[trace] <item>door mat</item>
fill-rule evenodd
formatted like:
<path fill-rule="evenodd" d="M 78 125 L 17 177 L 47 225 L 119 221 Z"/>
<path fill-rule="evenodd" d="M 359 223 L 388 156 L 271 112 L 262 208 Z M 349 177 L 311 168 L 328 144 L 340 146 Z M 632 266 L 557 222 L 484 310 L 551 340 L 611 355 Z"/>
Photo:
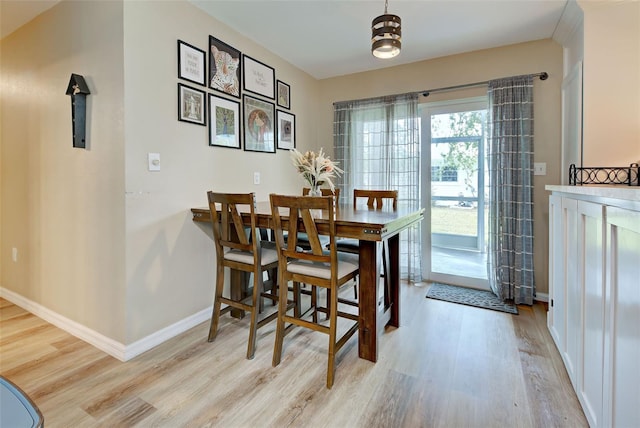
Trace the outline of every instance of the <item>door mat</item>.
<path fill-rule="evenodd" d="M 466 305 L 509 313 L 518 314 L 517 306 L 514 304 L 502 302 L 499 298 L 489 291 L 480 290 L 437 283 L 433 283 L 428 290 L 426 297 L 428 298 Z"/>

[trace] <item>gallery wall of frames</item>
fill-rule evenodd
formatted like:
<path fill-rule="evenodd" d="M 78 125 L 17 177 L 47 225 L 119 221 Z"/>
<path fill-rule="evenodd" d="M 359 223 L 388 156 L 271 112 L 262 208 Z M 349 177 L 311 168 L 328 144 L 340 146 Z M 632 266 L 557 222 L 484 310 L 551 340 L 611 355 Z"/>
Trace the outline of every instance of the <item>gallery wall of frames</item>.
<path fill-rule="evenodd" d="M 221 147 L 255 152 L 276 153 L 276 149 L 287 150 L 295 148 L 295 116 L 291 111 L 291 86 L 276 78 L 275 69 L 257 59 L 243 53 L 213 36 L 209 36 L 207 52 L 182 40 L 177 40 L 178 58 L 178 120 L 184 122 L 208 127 L 208 144 L 213 147 Z"/>

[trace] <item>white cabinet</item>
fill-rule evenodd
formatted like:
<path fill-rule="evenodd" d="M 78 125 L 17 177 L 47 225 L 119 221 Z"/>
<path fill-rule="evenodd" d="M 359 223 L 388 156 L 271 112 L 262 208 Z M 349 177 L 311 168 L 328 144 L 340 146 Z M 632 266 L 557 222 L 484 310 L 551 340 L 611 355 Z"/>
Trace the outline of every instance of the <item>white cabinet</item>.
<path fill-rule="evenodd" d="M 603 376 L 605 316 L 604 275 L 604 266 L 605 248 L 603 238 L 603 205 L 582 201 L 578 201 L 578 238 L 577 242 L 578 262 L 577 286 L 580 290 L 581 323 L 576 329 L 576 334 L 580 336 L 580 342 L 578 370 L 578 379 L 574 386 L 586 416 L 591 426 L 607 426 L 602 424 L 603 402 Z"/>
<path fill-rule="evenodd" d="M 606 407 L 604 426 L 627 427 L 640 427 L 640 211 L 633 211 L 612 207 L 606 207 L 606 286 L 607 304 L 605 358 L 604 368 L 608 374 L 605 385 Z"/>
<path fill-rule="evenodd" d="M 601 198 L 590 195 L 571 194 L 573 186 L 551 186 L 564 188 L 562 192 L 554 192 L 549 198 L 549 301 L 548 328 L 562 358 L 586 417 L 592 427 L 640 427 L 640 189 L 630 190 L 632 197 L 619 201 L 609 197 Z"/>
<path fill-rule="evenodd" d="M 565 276 L 565 242 L 563 222 L 562 197 L 554 195 L 551 195 L 549 199 L 549 287 L 549 310 L 547 320 L 548 328 L 561 356 L 566 352 L 566 313 L 564 310 L 566 303 L 564 283 L 566 283 Z"/>

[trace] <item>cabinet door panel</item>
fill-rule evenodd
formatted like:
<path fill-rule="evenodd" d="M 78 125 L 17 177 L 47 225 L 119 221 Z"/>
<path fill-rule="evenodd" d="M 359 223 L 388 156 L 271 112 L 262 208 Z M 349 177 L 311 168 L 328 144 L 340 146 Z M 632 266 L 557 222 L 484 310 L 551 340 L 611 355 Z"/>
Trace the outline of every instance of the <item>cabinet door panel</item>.
<path fill-rule="evenodd" d="M 563 235 L 564 235 L 562 203 L 562 198 L 552 194 L 549 198 L 550 207 L 549 210 L 549 241 L 550 245 L 549 258 L 549 295 L 550 301 L 548 317 L 548 327 L 560 354 L 563 355 L 566 350 L 566 341 L 565 306 L 566 302 L 565 295 L 566 290 L 564 282 L 565 280 L 565 249 Z"/>
<path fill-rule="evenodd" d="M 577 390 L 577 371 L 580 357 L 581 345 L 582 316 L 581 311 L 581 287 L 578 276 L 578 266 L 580 259 L 577 249 L 578 221 L 577 207 L 579 201 L 563 197 L 562 202 L 565 230 L 565 255 L 566 269 L 564 283 L 566 290 L 565 299 L 566 316 L 565 320 L 566 330 L 566 344 L 563 359 L 572 384 Z"/>
<path fill-rule="evenodd" d="M 610 374 L 606 377 L 605 392 L 606 401 L 605 425 L 617 427 L 640 427 L 640 250 L 640 212 L 610 207 L 606 208 L 607 263 L 606 284 L 607 301 L 608 345 L 605 349 L 605 368 Z"/>
<path fill-rule="evenodd" d="M 578 204 L 578 253 L 580 260 L 578 264 L 578 281 L 582 288 L 581 301 L 583 322 L 577 394 L 591 427 L 602 426 L 603 396 L 603 368 L 604 346 L 605 310 L 604 287 L 604 264 L 603 205 L 581 201 Z"/>

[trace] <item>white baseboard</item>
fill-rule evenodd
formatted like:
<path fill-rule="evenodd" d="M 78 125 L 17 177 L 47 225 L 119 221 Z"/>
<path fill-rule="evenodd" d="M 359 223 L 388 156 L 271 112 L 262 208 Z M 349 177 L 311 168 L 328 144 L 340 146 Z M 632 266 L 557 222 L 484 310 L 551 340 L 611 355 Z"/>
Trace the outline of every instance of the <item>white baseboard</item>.
<path fill-rule="evenodd" d="M 131 359 L 188 330 L 202 323 L 211 320 L 212 306 L 179 321 L 139 340 L 125 347 L 124 361 Z M 206 340 L 206 335 L 203 339 Z"/>
<path fill-rule="evenodd" d="M 549 297 L 547 293 L 540 293 L 536 292 L 536 294 L 534 298 L 535 301 L 548 302 L 549 302 Z"/>
<path fill-rule="evenodd" d="M 205 309 L 141 339 L 129 345 L 125 345 L 101 334 L 85 326 L 67 318 L 6 288 L 0 287 L 0 296 L 8 300 L 35 315 L 121 361 L 127 361 L 203 322 L 209 320 L 211 315 L 211 307 Z"/>

